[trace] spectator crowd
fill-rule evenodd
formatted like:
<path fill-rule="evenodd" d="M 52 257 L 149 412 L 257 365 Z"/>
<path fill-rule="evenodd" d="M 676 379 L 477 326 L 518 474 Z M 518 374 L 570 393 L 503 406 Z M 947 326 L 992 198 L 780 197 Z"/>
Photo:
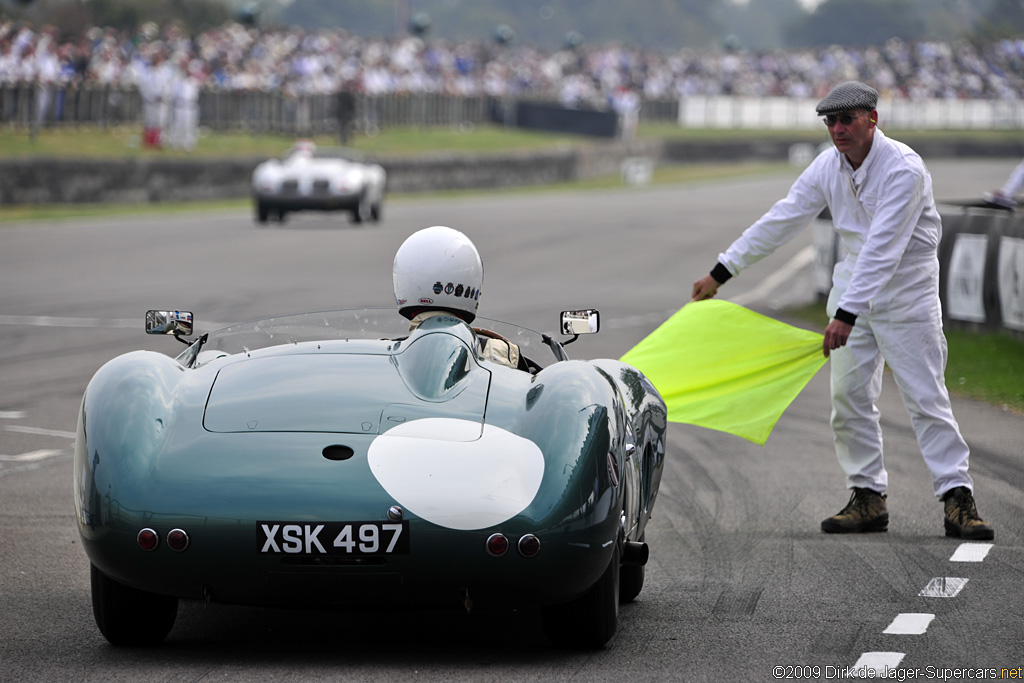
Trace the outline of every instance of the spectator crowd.
<path fill-rule="evenodd" d="M 542 95 L 556 97 L 568 105 L 615 106 L 625 92 L 649 101 L 700 95 L 821 97 L 837 82 L 856 79 L 871 83 L 885 96 L 905 98 L 1020 99 L 1024 93 L 1024 36 L 985 43 L 891 40 L 882 45 L 749 52 L 740 50 L 702 51 L 683 48 L 667 54 L 619 45 L 585 45 L 548 52 L 526 44 L 502 45 L 496 42 L 425 40 L 411 36 L 375 38 L 354 35 L 346 30 L 258 29 L 231 23 L 191 37 L 172 25 L 145 24 L 133 33 L 95 26 L 74 39 L 61 36 L 52 28 L 14 22 L 0 17 L 0 88 L 31 83 L 45 90 L 70 84 L 138 88 L 145 99 L 161 102 L 163 107 L 192 107 L 198 89 L 230 91 L 277 91 L 289 95 L 354 91 L 369 95 L 423 92 L 470 96 Z M 159 125 L 160 110 L 146 112 L 147 125 Z"/>

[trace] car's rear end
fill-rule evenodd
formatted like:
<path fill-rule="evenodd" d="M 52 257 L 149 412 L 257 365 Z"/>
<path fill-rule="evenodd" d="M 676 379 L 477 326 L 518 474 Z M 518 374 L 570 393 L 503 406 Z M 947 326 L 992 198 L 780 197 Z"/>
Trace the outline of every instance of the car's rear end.
<path fill-rule="evenodd" d="M 611 482 L 609 410 L 597 400 L 603 380 L 573 363 L 559 363 L 536 376 L 511 370 L 495 373 L 476 360 L 468 327 L 436 319 L 405 341 L 353 340 L 297 344 L 228 355 L 189 370 L 164 355 L 139 352 L 113 361 L 98 372 L 85 395 L 76 451 L 76 501 L 83 544 L 97 570 L 112 581 L 146 593 L 240 604 L 295 607 L 526 606 L 566 602 L 585 592 L 607 568 L 619 539 L 622 488 Z M 576 404 L 566 399 L 582 387 L 595 393 Z"/>

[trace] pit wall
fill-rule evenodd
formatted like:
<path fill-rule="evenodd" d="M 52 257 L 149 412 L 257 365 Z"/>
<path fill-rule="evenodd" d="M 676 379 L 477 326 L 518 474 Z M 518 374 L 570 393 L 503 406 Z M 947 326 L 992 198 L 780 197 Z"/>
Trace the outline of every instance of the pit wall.
<path fill-rule="evenodd" d="M 1002 329 L 1024 339 L 1024 213 L 973 207 L 940 207 L 943 223 L 943 237 L 939 247 L 940 271 L 940 298 L 943 303 L 944 318 L 955 327 L 987 330 Z"/>

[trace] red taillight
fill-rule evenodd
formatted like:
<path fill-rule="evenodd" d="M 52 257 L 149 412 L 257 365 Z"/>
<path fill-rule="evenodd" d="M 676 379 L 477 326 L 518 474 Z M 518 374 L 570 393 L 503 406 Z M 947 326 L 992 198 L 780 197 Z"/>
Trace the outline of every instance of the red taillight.
<path fill-rule="evenodd" d="M 500 556 L 506 553 L 510 545 L 508 540 L 503 534 L 495 533 L 488 538 L 486 544 L 487 552 L 494 556 Z"/>
<path fill-rule="evenodd" d="M 183 551 L 189 546 L 189 538 L 187 534 L 184 530 L 176 528 L 170 531 L 167 535 L 166 541 L 168 546 L 173 550 L 179 552 Z"/>
<path fill-rule="evenodd" d="M 526 534 L 519 539 L 518 546 L 519 553 L 524 557 L 534 557 L 539 553 L 540 547 L 540 542 L 539 538 L 532 534 Z"/>
<path fill-rule="evenodd" d="M 141 548 L 147 551 L 153 551 L 159 544 L 159 536 L 152 528 L 144 528 L 138 533 L 137 540 Z"/>

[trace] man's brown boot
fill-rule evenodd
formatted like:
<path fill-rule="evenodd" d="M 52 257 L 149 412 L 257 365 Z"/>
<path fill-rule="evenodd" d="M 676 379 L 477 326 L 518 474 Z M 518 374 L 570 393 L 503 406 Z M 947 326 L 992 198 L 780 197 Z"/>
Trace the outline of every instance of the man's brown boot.
<path fill-rule="evenodd" d="M 957 487 L 946 492 L 943 497 L 945 516 L 944 522 L 946 536 L 958 537 L 970 540 L 994 540 L 994 529 L 980 518 L 971 491 L 965 487 Z"/>
<path fill-rule="evenodd" d="M 839 513 L 822 521 L 821 526 L 822 531 L 829 533 L 883 532 L 887 530 L 889 516 L 888 515 L 885 496 L 871 489 L 855 487 L 848 503 Z"/>

